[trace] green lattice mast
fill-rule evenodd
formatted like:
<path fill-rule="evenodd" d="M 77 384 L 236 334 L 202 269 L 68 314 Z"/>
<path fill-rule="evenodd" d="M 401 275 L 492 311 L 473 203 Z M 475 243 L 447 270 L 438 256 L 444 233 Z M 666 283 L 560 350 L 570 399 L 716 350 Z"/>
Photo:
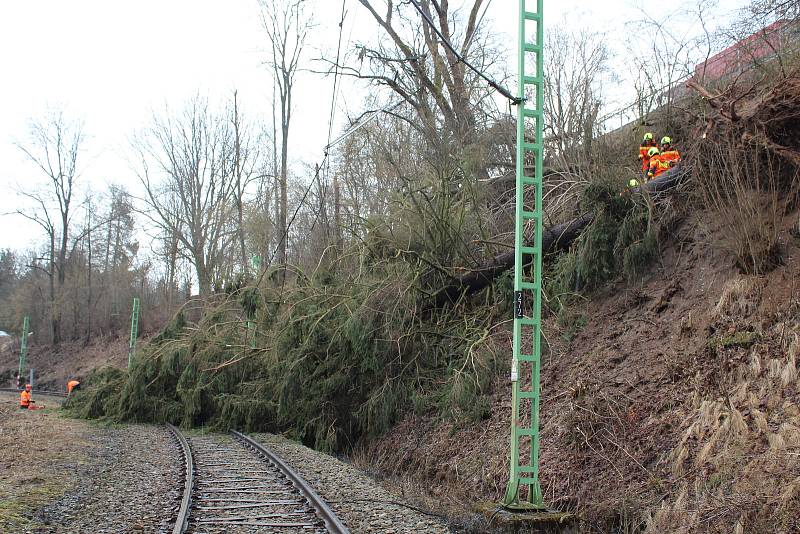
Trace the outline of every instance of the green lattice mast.
<path fill-rule="evenodd" d="M 136 341 L 138 336 L 139 306 L 139 297 L 133 297 L 133 303 L 131 319 L 131 329 L 129 349 L 128 367 L 129 369 L 135 356 Z"/>
<path fill-rule="evenodd" d="M 526 0 L 519 0 L 518 97 L 525 99 L 529 93 L 532 97 L 517 105 L 516 188 L 513 355 L 511 374 L 512 386 L 511 448 L 509 481 L 503 503 L 507 507 L 521 509 L 542 507 L 542 494 L 539 479 L 539 420 L 541 341 L 542 227 L 543 89 L 543 31 L 542 14 L 543 0 L 536 0 L 536 12 L 526 11 Z M 533 176 L 526 172 L 525 159 L 535 161 Z M 526 74 L 526 61 L 529 57 L 536 69 L 533 75 Z M 525 379 L 520 371 L 528 369 L 530 373 L 530 388 L 524 387 Z M 533 238 L 532 246 L 526 238 L 526 228 Z M 533 128 L 525 128 L 526 119 L 533 121 Z M 535 26 L 535 31 L 526 31 L 528 22 Z M 534 136 L 532 143 L 525 139 L 526 133 Z M 526 34 L 535 36 L 533 43 L 527 40 Z M 529 410 L 522 408 L 529 402 Z M 526 346 L 521 346 L 524 338 Z"/>
<path fill-rule="evenodd" d="M 29 329 L 29 316 L 24 316 L 23 323 L 23 330 L 20 342 L 20 352 L 18 376 L 20 384 L 24 383 L 24 375 L 28 345 Z"/>

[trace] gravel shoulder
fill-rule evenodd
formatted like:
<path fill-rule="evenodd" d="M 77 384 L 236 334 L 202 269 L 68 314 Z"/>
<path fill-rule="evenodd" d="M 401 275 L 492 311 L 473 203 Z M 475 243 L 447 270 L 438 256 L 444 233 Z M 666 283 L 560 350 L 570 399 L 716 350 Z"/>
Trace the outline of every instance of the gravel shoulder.
<path fill-rule="evenodd" d="M 76 533 L 171 532 L 182 488 L 177 446 L 165 428 L 141 425 L 107 427 L 68 418 L 49 406 L 55 402 L 49 398 L 40 399 L 49 407 L 45 410 L 29 411 L 18 410 L 15 395 L 3 394 L 0 398 L 0 532 L 61 533 Z"/>
<path fill-rule="evenodd" d="M 403 497 L 393 494 L 358 469 L 326 454 L 315 451 L 281 436 L 269 434 L 251 434 L 253 438 L 271 449 L 280 456 L 307 481 L 328 504 L 353 533 L 375 533 L 392 534 L 424 532 L 433 534 L 450 532 L 442 520 L 417 510 L 408 503 Z"/>

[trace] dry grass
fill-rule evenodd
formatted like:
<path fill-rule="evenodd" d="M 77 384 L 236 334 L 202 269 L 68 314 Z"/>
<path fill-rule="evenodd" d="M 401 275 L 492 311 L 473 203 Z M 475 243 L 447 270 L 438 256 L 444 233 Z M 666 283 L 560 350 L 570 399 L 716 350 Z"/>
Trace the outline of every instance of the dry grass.
<path fill-rule="evenodd" d="M 694 414 L 690 416 L 682 439 L 668 455 L 672 473 L 680 482 L 680 489 L 674 500 L 664 502 L 648 522 L 646 532 L 730 532 L 733 525 L 733 532 L 796 532 L 800 525 L 800 456 L 796 453 L 800 443 L 800 410 L 792 400 L 798 392 L 796 355 L 799 347 L 797 334 L 791 331 L 788 351 L 778 357 L 768 357 L 766 367 L 762 368 L 762 355 L 758 349 L 751 350 L 749 363 L 742 365 L 740 373 L 731 377 L 726 398 L 704 399 L 697 404 Z M 753 302 L 739 299 L 753 290 L 738 280 L 727 286 L 714 313 L 728 315 L 732 309 L 744 314 L 750 313 Z M 776 337 L 772 346 L 781 344 L 781 337 Z"/>
<path fill-rule="evenodd" d="M 705 156 L 704 175 L 699 180 L 699 189 L 705 206 L 710 210 L 719 226 L 721 237 L 718 243 L 721 248 L 732 254 L 740 270 L 747 274 L 762 274 L 774 268 L 779 263 L 778 240 L 780 229 L 779 224 L 784 214 L 784 204 L 779 195 L 779 165 L 774 155 L 756 146 L 741 146 L 732 138 L 721 141 L 716 141 L 703 147 Z"/>
<path fill-rule="evenodd" d="M 764 286 L 764 281 L 756 277 L 738 277 L 727 282 L 724 287 L 720 298 L 713 311 L 712 318 L 715 322 L 722 322 L 733 317 L 742 318 L 747 318 L 757 310 L 761 297 L 762 290 Z"/>
<path fill-rule="evenodd" d="M 89 444 L 82 439 L 82 431 L 87 427 L 86 423 L 63 418 L 52 408 L 35 411 L 23 411 L 18 409 L 15 395 L 0 393 L 0 532 L 16 532 L 35 528 L 34 511 L 45 504 L 54 500 L 64 492 L 72 480 L 71 470 L 66 468 L 66 464 L 74 464 L 83 460 L 85 447 Z M 44 402 L 48 405 L 55 401 L 48 399 Z"/>

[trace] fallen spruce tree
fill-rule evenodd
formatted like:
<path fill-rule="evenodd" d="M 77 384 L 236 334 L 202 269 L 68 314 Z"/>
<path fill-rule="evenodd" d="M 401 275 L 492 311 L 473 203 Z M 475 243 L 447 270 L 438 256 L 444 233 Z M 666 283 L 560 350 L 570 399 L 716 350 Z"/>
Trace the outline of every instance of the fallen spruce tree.
<path fill-rule="evenodd" d="M 460 276 L 453 278 L 451 283 L 443 287 L 433 294 L 430 305 L 438 308 L 458 301 L 461 297 L 481 290 L 488 286 L 499 276 L 513 267 L 515 254 L 513 249 L 497 255 L 484 264 Z M 594 218 L 594 212 L 587 212 L 570 221 L 544 229 L 542 240 L 542 250 L 544 254 L 566 250 L 577 239 Z M 679 165 L 656 178 L 630 191 L 635 194 L 641 190 L 651 193 L 657 193 L 666 191 L 676 186 L 689 175 L 689 170 L 685 166 Z"/>

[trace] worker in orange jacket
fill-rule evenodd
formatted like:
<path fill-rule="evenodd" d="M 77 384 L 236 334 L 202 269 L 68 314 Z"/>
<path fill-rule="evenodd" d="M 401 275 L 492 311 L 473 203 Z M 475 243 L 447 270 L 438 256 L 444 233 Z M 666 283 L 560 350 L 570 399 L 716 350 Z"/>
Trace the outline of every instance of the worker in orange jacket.
<path fill-rule="evenodd" d="M 652 147 L 648 153 L 649 155 L 649 167 L 646 179 L 649 180 L 657 177 L 670 168 L 669 162 L 662 159 L 660 151 L 657 147 Z"/>
<path fill-rule="evenodd" d="M 638 158 L 642 161 L 642 167 L 641 169 L 644 174 L 649 168 L 649 158 L 648 153 L 650 149 L 657 146 L 654 140 L 653 133 L 649 132 L 644 134 L 642 142 L 640 145 Z"/>
<path fill-rule="evenodd" d="M 80 389 L 80 382 L 74 379 L 71 380 L 67 382 L 67 391 L 69 397 L 73 391 Z"/>
<path fill-rule="evenodd" d="M 31 399 L 31 384 L 26 384 L 25 388 L 20 394 L 20 409 L 29 409 L 33 402 Z"/>
<path fill-rule="evenodd" d="M 681 160 L 678 150 L 673 147 L 671 138 L 668 135 L 661 138 L 660 156 L 662 160 L 668 163 L 669 168 L 673 167 Z"/>

